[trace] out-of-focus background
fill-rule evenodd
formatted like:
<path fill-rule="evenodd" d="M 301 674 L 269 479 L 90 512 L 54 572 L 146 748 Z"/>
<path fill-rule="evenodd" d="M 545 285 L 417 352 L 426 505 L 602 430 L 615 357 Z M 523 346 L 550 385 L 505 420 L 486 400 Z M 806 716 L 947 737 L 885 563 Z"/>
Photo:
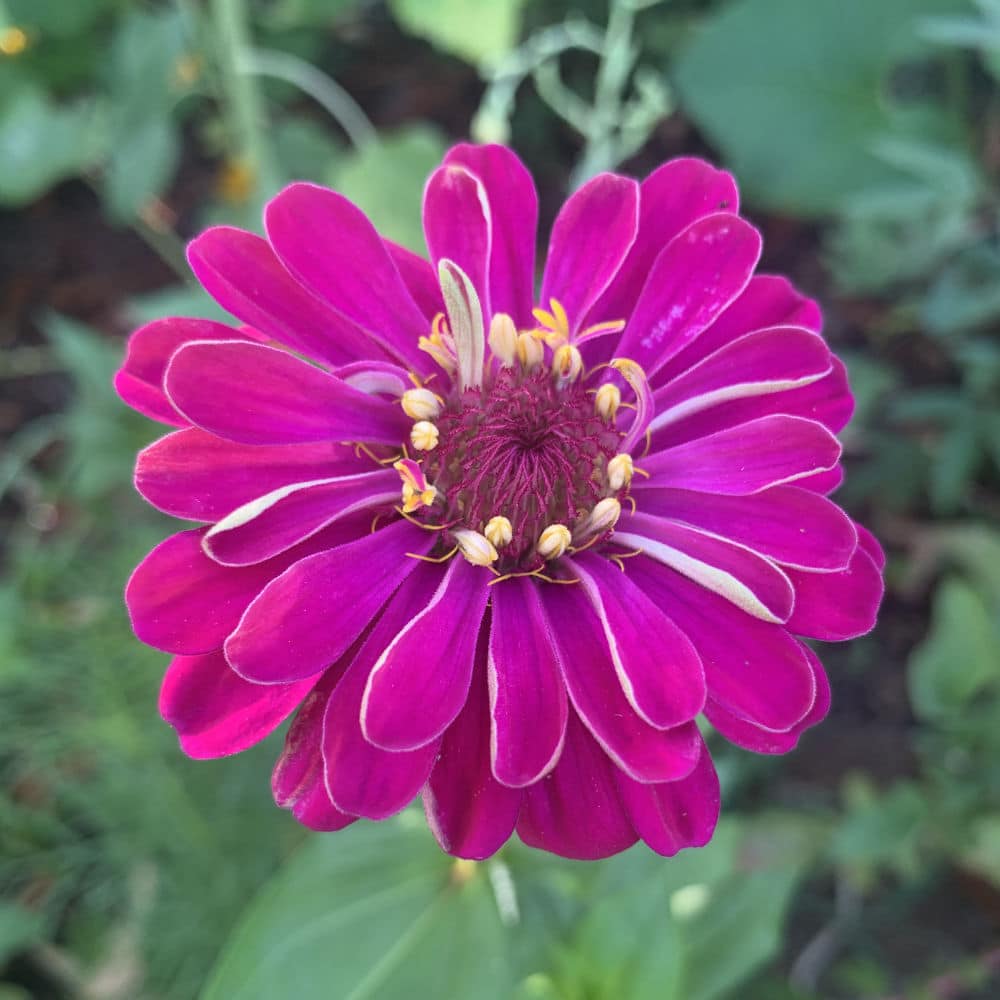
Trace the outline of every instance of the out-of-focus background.
<path fill-rule="evenodd" d="M 0 744 L 0 1000 L 192 1000 L 430 997 L 536 1000 L 853 1000 L 970 1000 L 1000 995 L 1000 1 L 978 0 L 652 0 L 347 0 L 0 0 Z M 665 862 L 641 847 L 600 865 L 569 864 L 512 845 L 498 862 L 455 874 L 418 820 L 309 838 L 270 802 L 267 778 L 278 738 L 235 760 L 188 762 L 155 710 L 164 658 L 132 639 L 120 594 L 131 566 L 173 526 L 140 503 L 129 485 L 134 452 L 159 430 L 118 403 L 109 386 L 128 331 L 148 319 L 170 314 L 216 315 L 184 267 L 184 240 L 214 221 L 259 228 L 261 202 L 290 179 L 310 178 L 347 192 L 394 238 L 419 249 L 422 181 L 454 139 L 511 141 L 540 183 L 543 231 L 571 186 L 602 168 L 642 174 L 676 154 L 706 155 L 735 171 L 749 216 L 766 234 L 765 270 L 784 272 L 825 305 L 827 337 L 848 362 L 859 409 L 845 437 L 848 477 L 840 498 L 889 548 L 889 590 L 878 630 L 847 647 L 822 650 L 835 687 L 832 716 L 788 758 L 755 757 L 712 742 L 725 782 L 725 818 L 712 847 Z"/>

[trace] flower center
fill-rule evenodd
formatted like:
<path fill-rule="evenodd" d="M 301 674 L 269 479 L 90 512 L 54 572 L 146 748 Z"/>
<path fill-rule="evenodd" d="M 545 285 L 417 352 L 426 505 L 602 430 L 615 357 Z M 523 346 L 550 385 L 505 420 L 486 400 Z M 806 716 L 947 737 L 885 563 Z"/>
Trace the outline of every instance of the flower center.
<path fill-rule="evenodd" d="M 496 547 L 504 568 L 533 569 L 545 562 L 536 552 L 541 536 L 549 525 L 564 525 L 572 535 L 607 492 L 607 470 L 621 439 L 611 423 L 596 413 L 593 398 L 576 383 L 560 386 L 549 369 L 526 373 L 519 369 L 503 368 L 489 387 L 468 389 L 447 401 L 436 421 L 438 445 L 423 458 L 422 466 L 427 479 L 435 484 L 440 499 L 440 520 L 483 533 L 493 518 L 506 518 L 510 525 Z"/>

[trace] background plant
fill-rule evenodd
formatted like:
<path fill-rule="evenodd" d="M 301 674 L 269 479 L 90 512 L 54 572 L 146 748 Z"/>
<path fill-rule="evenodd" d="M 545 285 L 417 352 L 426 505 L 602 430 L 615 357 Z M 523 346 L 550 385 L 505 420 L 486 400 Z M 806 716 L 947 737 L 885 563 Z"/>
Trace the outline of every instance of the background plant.
<path fill-rule="evenodd" d="M 187 998 L 469 996 L 525 1000 L 920 997 L 995 996 L 1000 918 L 1000 5 L 994 0 L 535 0 L 73 0 L 0 0 L 0 430 L 0 518 L 4 531 L 0 626 L 0 998 Z M 603 168 L 643 173 L 670 155 L 707 154 L 733 168 L 767 243 L 766 269 L 787 272 L 826 305 L 828 337 L 849 362 L 860 409 L 849 431 L 846 502 L 890 547 L 890 592 L 878 631 L 846 650 L 825 651 L 836 691 L 833 715 L 790 759 L 750 758 L 715 742 L 729 814 L 710 848 L 665 862 L 639 848 L 595 866 L 559 861 L 513 845 L 485 866 L 454 865 L 410 819 L 309 839 L 273 807 L 260 780 L 275 752 L 275 740 L 242 758 L 202 765 L 186 760 L 155 712 L 162 658 L 132 640 L 119 593 L 130 566 L 165 530 L 129 489 L 131 456 L 154 432 L 114 400 L 109 383 L 129 327 L 166 312 L 212 315 L 215 307 L 186 282 L 183 240 L 214 220 L 258 228 L 260 202 L 292 177 L 334 185 L 359 202 L 388 234 L 418 249 L 422 181 L 451 139 L 469 135 L 513 142 L 540 178 L 544 218 L 570 187 Z"/>

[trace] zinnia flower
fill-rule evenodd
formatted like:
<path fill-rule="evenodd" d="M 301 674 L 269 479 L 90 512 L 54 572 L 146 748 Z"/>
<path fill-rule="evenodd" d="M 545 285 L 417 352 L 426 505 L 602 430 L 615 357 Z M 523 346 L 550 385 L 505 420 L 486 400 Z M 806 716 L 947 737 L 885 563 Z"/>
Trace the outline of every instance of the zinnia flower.
<path fill-rule="evenodd" d="M 732 177 L 692 158 L 669 162 L 643 181 L 601 174 L 571 196 L 555 220 L 539 290 L 535 282 L 537 199 L 530 174 L 503 146 L 453 148 L 426 186 L 423 217 L 430 262 L 380 237 L 361 211 L 337 193 L 303 182 L 286 187 L 266 208 L 266 239 L 229 227 L 212 228 L 190 243 L 189 263 L 206 289 L 242 326 L 186 318 L 156 321 L 134 333 L 115 385 L 126 403 L 177 428 L 139 454 L 135 485 L 160 511 L 204 525 L 173 535 L 149 554 L 128 582 L 126 597 L 137 637 L 172 654 L 159 705 L 190 757 L 235 754 L 265 737 L 297 709 L 273 775 L 274 799 L 310 828 L 328 830 L 391 816 L 422 793 L 429 824 L 445 852 L 486 858 L 515 832 L 529 845 L 574 858 L 607 857 L 640 839 L 664 856 L 709 841 L 720 809 L 717 775 L 695 720 L 700 713 L 727 739 L 754 752 L 783 753 L 828 712 L 830 692 L 821 664 L 800 637 L 841 641 L 871 629 L 882 590 L 879 545 L 826 497 L 841 482 L 839 432 L 853 409 L 844 369 L 820 337 L 821 312 L 780 277 L 754 276 L 762 240 L 740 215 Z"/>

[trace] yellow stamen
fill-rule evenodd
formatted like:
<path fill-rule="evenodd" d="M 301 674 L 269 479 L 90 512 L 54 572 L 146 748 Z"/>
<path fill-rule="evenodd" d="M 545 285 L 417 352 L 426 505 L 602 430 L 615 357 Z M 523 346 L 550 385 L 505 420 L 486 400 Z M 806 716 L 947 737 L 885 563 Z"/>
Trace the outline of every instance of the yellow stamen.
<path fill-rule="evenodd" d="M 611 383 L 605 383 L 597 389 L 594 400 L 596 412 L 604 419 L 608 421 L 614 421 L 617 411 L 621 405 L 621 393 L 617 386 Z"/>
<path fill-rule="evenodd" d="M 402 508 L 404 513 L 410 513 L 422 506 L 432 506 L 437 496 L 437 492 L 434 486 L 428 483 L 421 467 L 415 462 L 409 459 L 403 459 L 394 463 L 393 467 L 400 475 L 403 481 L 402 492 Z"/>
<path fill-rule="evenodd" d="M 509 544 L 513 537 L 511 520 L 504 516 L 495 516 L 488 521 L 485 527 L 484 532 L 485 536 L 494 546 L 499 547 Z"/>
<path fill-rule="evenodd" d="M 627 453 L 620 453 L 609 462 L 607 471 L 608 485 L 611 490 L 617 492 L 630 484 L 635 468 L 631 455 Z"/>
<path fill-rule="evenodd" d="M 443 404 L 441 398 L 426 388 L 415 388 L 404 392 L 401 398 L 401 405 L 407 416 L 416 421 L 435 419 L 440 414 Z"/>
<path fill-rule="evenodd" d="M 494 356 L 506 367 L 512 367 L 517 357 L 518 339 L 518 334 L 512 318 L 504 313 L 497 313 L 492 317 L 488 339 L 490 349 Z"/>
<path fill-rule="evenodd" d="M 606 532 L 615 526 L 621 515 L 621 504 L 616 498 L 608 497 L 599 501 L 589 515 L 584 524 L 584 533 L 599 535 Z"/>
<path fill-rule="evenodd" d="M 459 549 L 464 557 L 472 564 L 478 566 L 489 566 L 500 558 L 494 546 L 486 536 L 470 529 L 461 529 L 453 532 Z"/>
<path fill-rule="evenodd" d="M 418 347 L 432 356 L 437 363 L 447 371 L 453 372 L 457 365 L 457 360 L 454 341 L 449 329 L 446 318 L 444 313 L 437 313 L 432 320 L 431 336 L 427 337 L 420 337 L 418 341 Z"/>
<path fill-rule="evenodd" d="M 570 546 L 572 539 L 570 530 L 564 524 L 553 524 L 545 528 L 540 537 L 537 546 L 538 553 L 547 560 L 560 558 Z"/>
<path fill-rule="evenodd" d="M 439 557 L 433 557 L 409 552 L 405 553 L 406 556 L 412 558 L 434 564 L 439 564 L 449 561 L 459 550 L 459 546 L 457 545 L 444 555 Z"/>
<path fill-rule="evenodd" d="M 414 448 L 419 451 L 431 451 L 438 445 L 439 431 L 435 424 L 427 420 L 419 420 L 411 428 L 410 439 Z"/>
<path fill-rule="evenodd" d="M 518 357 L 525 371 L 530 372 L 536 369 L 543 362 L 543 348 L 540 342 L 528 333 L 521 333 L 518 337 L 517 349 Z"/>
<path fill-rule="evenodd" d="M 553 358 L 553 371 L 560 383 L 567 384 L 576 380 L 582 372 L 583 366 L 583 360 L 579 350 L 575 346 L 568 344 L 563 344 L 556 349 Z"/>

